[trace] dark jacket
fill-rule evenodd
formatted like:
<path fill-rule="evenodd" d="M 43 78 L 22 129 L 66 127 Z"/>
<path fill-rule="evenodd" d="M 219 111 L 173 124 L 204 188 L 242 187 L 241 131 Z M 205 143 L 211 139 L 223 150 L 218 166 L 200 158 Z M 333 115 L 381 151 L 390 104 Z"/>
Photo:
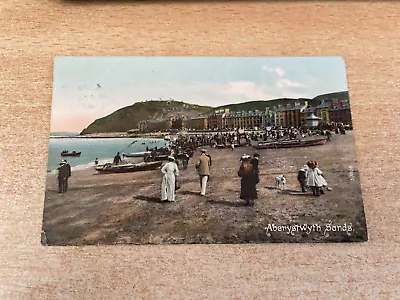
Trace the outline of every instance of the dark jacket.
<path fill-rule="evenodd" d="M 58 178 L 69 178 L 71 175 L 71 169 L 69 164 L 65 164 L 61 165 L 58 169 Z"/>
<path fill-rule="evenodd" d="M 114 158 L 113 163 L 115 164 L 119 164 L 121 161 L 121 157 L 118 153 Z"/>
<path fill-rule="evenodd" d="M 304 182 L 306 179 L 306 171 L 300 170 L 299 169 L 297 178 L 299 182 Z"/>
<path fill-rule="evenodd" d="M 257 174 L 259 173 L 259 166 L 258 168 L 259 162 L 257 158 L 252 158 L 250 162 L 254 169 Z"/>

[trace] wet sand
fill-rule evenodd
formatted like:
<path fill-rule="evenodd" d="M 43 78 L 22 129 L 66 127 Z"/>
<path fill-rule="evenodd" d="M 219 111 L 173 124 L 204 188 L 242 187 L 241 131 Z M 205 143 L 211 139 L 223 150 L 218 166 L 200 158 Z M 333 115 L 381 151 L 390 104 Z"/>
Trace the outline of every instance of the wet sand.
<path fill-rule="evenodd" d="M 47 176 L 42 243 L 52 245 L 117 244 L 123 243 L 146 244 L 187 243 L 254 243 L 277 242 L 358 242 L 367 240 L 367 233 L 358 172 L 356 163 L 353 134 L 349 132 L 345 135 L 332 135 L 332 141 L 325 145 L 303 148 L 274 149 L 256 150 L 251 147 L 243 147 L 232 149 L 209 149 L 213 164 L 211 176 L 205 197 L 199 195 L 200 188 L 199 181 L 194 165 L 199 152 L 191 159 L 187 170 L 180 170 L 181 189 L 176 192 L 177 203 L 160 203 L 161 170 L 134 173 L 116 174 L 99 174 L 93 169 L 74 171 L 69 181 L 69 191 L 64 194 L 58 194 L 57 179 L 52 173 Z M 240 155 L 246 153 L 251 155 L 256 152 L 260 153 L 260 182 L 257 186 L 259 198 L 253 206 L 244 206 L 244 202 L 239 199 L 240 179 L 237 175 Z M 319 197 L 314 197 L 311 192 L 302 194 L 297 179 L 297 170 L 308 160 L 317 160 L 332 190 Z M 275 177 L 280 174 L 285 174 L 287 181 L 285 190 L 275 189 Z M 308 229 L 291 227 L 292 233 L 288 234 L 289 228 L 277 226 L 304 224 L 309 225 Z M 349 166 L 353 167 L 355 180 L 349 180 Z"/>

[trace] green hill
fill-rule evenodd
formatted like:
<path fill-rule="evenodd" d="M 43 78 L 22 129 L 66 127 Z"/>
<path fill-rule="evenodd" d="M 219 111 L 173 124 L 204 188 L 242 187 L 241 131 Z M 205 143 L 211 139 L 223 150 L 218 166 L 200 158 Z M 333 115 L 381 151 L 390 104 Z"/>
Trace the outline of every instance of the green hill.
<path fill-rule="evenodd" d="M 105 117 L 96 120 L 92 123 L 80 133 L 81 135 L 95 133 L 118 132 L 124 132 L 134 128 L 138 128 L 140 121 L 151 119 L 161 119 L 171 117 L 177 117 L 185 115 L 191 117 L 193 117 L 212 111 L 212 107 L 188 104 L 180 101 L 145 101 L 143 102 L 138 102 L 130 106 L 125 107 L 118 110 Z"/>
<path fill-rule="evenodd" d="M 313 98 L 313 101 L 317 101 L 319 102 L 322 100 L 331 100 L 334 98 L 338 99 L 339 100 L 349 100 L 349 95 L 348 91 L 343 91 L 341 92 L 331 93 L 319 95 Z"/>
<path fill-rule="evenodd" d="M 342 91 L 344 92 L 339 92 L 320 95 L 317 96 L 312 99 L 302 98 L 297 99 L 289 98 L 283 98 L 268 100 L 261 100 L 245 102 L 243 103 L 226 105 L 215 108 L 216 109 L 221 109 L 228 108 L 231 112 L 246 111 L 253 111 L 255 110 L 264 111 L 266 106 L 273 107 L 271 106 L 285 105 L 288 103 L 292 103 L 296 101 L 308 101 L 308 105 L 315 106 L 319 105 L 322 100 L 326 100 L 329 101 L 336 97 L 339 100 L 349 99 L 348 91 Z"/>
<path fill-rule="evenodd" d="M 237 104 L 233 104 L 216 107 L 203 106 L 190 104 L 180 101 L 146 101 L 138 102 L 130 106 L 125 107 L 118 110 L 105 117 L 96 120 L 80 133 L 81 135 L 95 133 L 118 132 L 125 132 L 134 128 L 138 128 L 140 121 L 152 119 L 154 120 L 180 116 L 195 117 L 204 114 L 212 113 L 216 109 L 228 108 L 231 112 L 244 111 L 253 111 L 255 110 L 264 111 L 266 106 L 273 106 L 284 105 L 300 100 L 304 100 L 308 101 L 310 105 L 315 106 L 319 105 L 322 100 L 332 100 L 334 97 L 340 100 L 349 99 L 348 91 L 319 95 L 310 100 L 305 98 L 297 99 L 283 98 L 279 99 L 251 101 Z"/>
<path fill-rule="evenodd" d="M 272 107 L 272 106 L 285 105 L 288 103 L 294 102 L 300 100 L 304 100 L 309 101 L 312 99 L 299 99 L 283 98 L 279 98 L 281 99 L 265 100 L 260 100 L 245 102 L 243 103 L 226 105 L 215 108 L 218 109 L 228 109 L 232 112 L 247 111 L 253 111 L 255 110 L 264 111 L 267 106 Z"/>

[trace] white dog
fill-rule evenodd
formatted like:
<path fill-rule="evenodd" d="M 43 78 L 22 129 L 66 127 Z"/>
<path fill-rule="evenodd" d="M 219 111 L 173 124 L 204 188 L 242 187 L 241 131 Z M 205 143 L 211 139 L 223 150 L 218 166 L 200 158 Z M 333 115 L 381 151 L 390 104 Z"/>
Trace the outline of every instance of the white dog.
<path fill-rule="evenodd" d="M 276 188 L 281 189 L 281 190 L 285 189 L 286 179 L 284 175 L 280 175 L 276 177 L 275 184 Z"/>

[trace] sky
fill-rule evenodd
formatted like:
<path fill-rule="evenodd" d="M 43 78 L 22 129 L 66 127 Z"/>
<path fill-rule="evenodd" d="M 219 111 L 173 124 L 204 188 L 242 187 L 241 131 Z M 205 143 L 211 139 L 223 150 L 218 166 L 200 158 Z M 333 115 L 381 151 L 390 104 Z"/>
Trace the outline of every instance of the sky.
<path fill-rule="evenodd" d="M 91 57 L 57 56 L 54 63 L 53 91 L 51 132 L 80 132 L 96 119 L 110 114 L 116 110 L 140 101 L 171 98 L 189 103 L 216 107 L 223 105 L 258 100 L 269 100 L 279 98 L 313 98 L 318 95 L 333 92 L 348 91 L 344 60 L 340 57 L 121 57 Z"/>

